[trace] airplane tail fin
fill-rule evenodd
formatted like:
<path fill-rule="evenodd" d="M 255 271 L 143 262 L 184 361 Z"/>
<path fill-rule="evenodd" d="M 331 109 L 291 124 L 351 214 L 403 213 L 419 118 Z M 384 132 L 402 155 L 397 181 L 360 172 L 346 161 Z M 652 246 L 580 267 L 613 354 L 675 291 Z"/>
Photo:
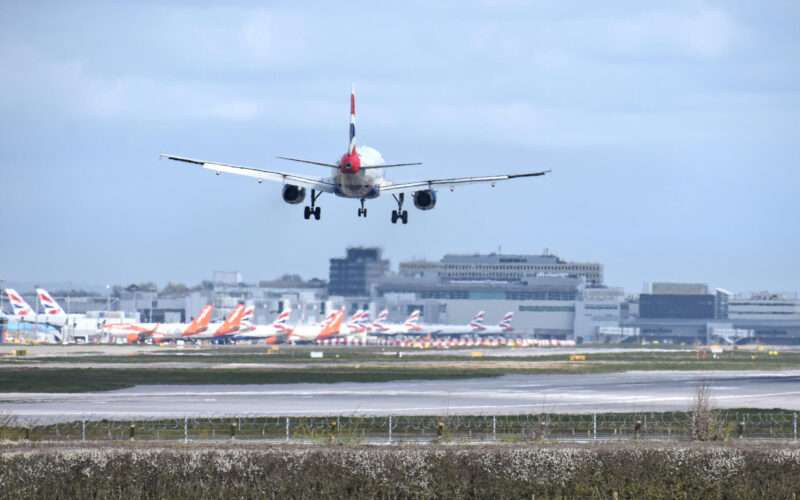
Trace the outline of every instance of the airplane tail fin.
<path fill-rule="evenodd" d="M 41 288 L 36 289 L 38 298 L 44 309 L 45 314 L 50 315 L 65 315 L 65 312 L 60 306 L 51 296 L 46 290 Z"/>
<path fill-rule="evenodd" d="M 348 323 L 353 324 L 358 323 L 362 319 L 364 312 L 362 309 L 358 309 L 349 320 Z"/>
<path fill-rule="evenodd" d="M 356 145 L 355 124 L 355 98 L 354 83 L 351 87 L 350 112 L 349 141 L 349 154 L 353 154 L 355 150 Z"/>
<path fill-rule="evenodd" d="M 378 330 L 383 330 L 386 328 L 384 324 L 388 317 L 388 309 L 384 309 L 379 313 L 377 317 L 372 323 L 372 327 Z"/>
<path fill-rule="evenodd" d="M 405 326 L 415 326 L 419 320 L 420 312 L 419 310 L 414 310 L 411 314 L 406 321 L 404 325 Z"/>
<path fill-rule="evenodd" d="M 284 331 L 288 330 L 291 313 L 291 309 L 284 309 L 276 318 L 273 323 L 273 327 L 278 330 L 284 330 Z"/>
<path fill-rule="evenodd" d="M 15 316 L 31 317 L 35 317 L 36 315 L 35 311 L 26 303 L 20 294 L 13 289 L 5 289 L 5 290 Z"/>
<path fill-rule="evenodd" d="M 254 315 L 254 309 L 255 309 L 253 305 L 250 305 L 245 308 L 243 315 L 240 322 L 249 325 L 253 325 Z"/>
<path fill-rule="evenodd" d="M 223 324 L 219 329 L 214 335 L 215 336 L 225 335 L 237 330 L 244 312 L 245 307 L 243 304 L 239 304 L 231 313 L 226 319 Z"/>
<path fill-rule="evenodd" d="M 504 317 L 502 321 L 499 324 L 500 328 L 505 331 L 509 332 L 514 330 L 514 329 L 511 325 L 513 317 L 513 312 L 508 312 Z"/>
<path fill-rule="evenodd" d="M 204 307 L 182 334 L 182 336 L 186 336 L 201 333 L 206 331 L 210 320 L 213 307 L 213 304 Z"/>
<path fill-rule="evenodd" d="M 485 311 L 480 311 L 472 320 L 469 324 L 469 326 L 475 328 L 479 329 L 483 329 L 483 323 L 485 315 Z"/>
<path fill-rule="evenodd" d="M 324 327 L 320 336 L 322 338 L 338 335 L 344 318 L 345 313 L 345 309 L 343 308 L 335 312 L 333 319 L 328 323 Z"/>
<path fill-rule="evenodd" d="M 414 310 L 404 324 L 404 327 L 412 328 L 415 330 L 419 331 L 420 327 L 417 325 L 420 315 L 420 310 Z"/>

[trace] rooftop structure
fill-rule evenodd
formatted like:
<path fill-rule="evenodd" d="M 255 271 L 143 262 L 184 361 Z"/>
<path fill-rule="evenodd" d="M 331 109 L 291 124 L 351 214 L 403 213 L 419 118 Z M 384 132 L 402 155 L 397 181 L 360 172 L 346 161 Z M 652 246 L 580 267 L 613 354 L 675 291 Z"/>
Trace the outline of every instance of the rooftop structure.
<path fill-rule="evenodd" d="M 652 284 L 652 294 L 657 295 L 708 295 L 708 285 L 703 283 L 685 283 L 663 282 L 657 282 Z"/>
<path fill-rule="evenodd" d="M 508 254 L 493 253 L 489 254 L 446 254 L 440 262 L 426 261 L 412 261 L 399 263 L 399 274 L 407 277 L 433 275 L 445 280 L 455 281 L 466 280 L 487 280 L 513 282 L 520 281 L 526 276 L 538 274 L 561 274 L 584 277 L 588 287 L 603 286 L 604 277 L 603 265 L 598 263 L 569 262 L 555 255 L 551 254 L 546 250 L 540 255 Z"/>
<path fill-rule="evenodd" d="M 382 258 L 382 249 L 374 247 L 349 247 L 345 258 L 330 258 L 330 266 L 328 290 L 331 295 L 352 296 L 370 296 L 371 288 L 375 284 L 389 272 L 389 261 Z"/>

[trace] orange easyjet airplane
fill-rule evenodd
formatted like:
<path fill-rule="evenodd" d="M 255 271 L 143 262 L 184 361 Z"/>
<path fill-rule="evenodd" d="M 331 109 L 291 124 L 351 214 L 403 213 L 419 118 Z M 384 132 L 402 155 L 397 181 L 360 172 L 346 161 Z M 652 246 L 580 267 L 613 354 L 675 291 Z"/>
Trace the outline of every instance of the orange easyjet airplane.
<path fill-rule="evenodd" d="M 147 339 L 151 339 L 156 341 L 165 340 L 169 340 L 196 335 L 207 331 L 213 308 L 213 305 L 206 305 L 193 321 L 188 326 L 183 323 L 110 323 L 102 326 L 103 333 L 114 337 L 125 337 L 130 342 L 143 341 Z"/>
<path fill-rule="evenodd" d="M 205 332 L 201 332 L 190 337 L 200 339 L 211 339 L 216 342 L 230 342 L 231 336 L 237 334 L 242 331 L 249 329 L 248 325 L 243 325 L 241 322 L 245 312 L 245 304 L 239 304 L 228 316 L 221 324 L 211 324 Z"/>
<path fill-rule="evenodd" d="M 320 325 L 297 325 L 291 328 L 289 335 L 289 339 L 305 342 L 323 339 L 333 337 L 338 335 L 345 315 L 345 309 L 343 308 L 329 314 L 327 318 Z"/>

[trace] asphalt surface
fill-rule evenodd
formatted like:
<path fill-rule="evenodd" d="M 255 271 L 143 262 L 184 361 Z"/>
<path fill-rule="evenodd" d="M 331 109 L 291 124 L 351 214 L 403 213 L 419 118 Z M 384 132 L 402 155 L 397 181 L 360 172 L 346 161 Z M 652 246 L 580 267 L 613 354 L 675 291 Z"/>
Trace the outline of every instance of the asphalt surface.
<path fill-rule="evenodd" d="M 131 418 L 159 418 L 210 415 L 387 415 L 470 414 L 577 413 L 687 410 L 700 380 L 710 380 L 715 406 L 719 408 L 778 408 L 800 410 L 800 370 L 778 372 L 686 372 L 656 371 L 603 374 L 553 375 L 509 375 L 493 378 L 375 383 L 232 385 L 195 386 L 191 385 L 141 386 L 115 391 L 76 394 L 0 393 L 0 408 L 26 421 L 68 421 L 83 418 L 96 419 L 120 416 Z"/>

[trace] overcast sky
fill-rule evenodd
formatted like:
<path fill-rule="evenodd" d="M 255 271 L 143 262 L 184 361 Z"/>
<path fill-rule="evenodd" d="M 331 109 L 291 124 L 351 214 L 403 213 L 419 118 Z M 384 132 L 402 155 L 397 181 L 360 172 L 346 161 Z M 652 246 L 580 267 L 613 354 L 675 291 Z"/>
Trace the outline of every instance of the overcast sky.
<path fill-rule="evenodd" d="M 371 1 L 346 7 L 336 2 L 0 2 L 0 204 L 5 225 L 0 246 L 0 279 L 19 282 L 125 283 L 150 280 L 197 283 L 216 270 L 240 270 L 248 282 L 288 273 L 327 278 L 329 258 L 343 255 L 348 245 L 380 245 L 393 265 L 410 258 L 440 259 L 444 253 L 538 253 L 545 247 L 566 259 L 605 263 L 606 282 L 638 293 L 646 281 L 693 281 L 733 290 L 800 291 L 800 139 L 800 5 L 796 2 L 555 2 L 548 4 L 512 1 L 399 3 L 392 9 Z M 281 186 L 157 159 L 159 153 L 314 175 L 327 175 L 327 169 L 278 161 L 275 154 L 332 162 L 346 150 L 350 83 L 356 83 L 358 142 L 377 148 L 388 162 L 422 161 L 425 165 L 390 171 L 398 181 L 552 169 L 552 176 L 440 191 L 436 209 L 425 213 L 409 207 L 409 225 L 391 225 L 392 198 L 368 201 L 369 218 L 357 218 L 357 201 L 321 196 L 322 221 L 304 221 L 300 207 L 281 202 Z"/>

